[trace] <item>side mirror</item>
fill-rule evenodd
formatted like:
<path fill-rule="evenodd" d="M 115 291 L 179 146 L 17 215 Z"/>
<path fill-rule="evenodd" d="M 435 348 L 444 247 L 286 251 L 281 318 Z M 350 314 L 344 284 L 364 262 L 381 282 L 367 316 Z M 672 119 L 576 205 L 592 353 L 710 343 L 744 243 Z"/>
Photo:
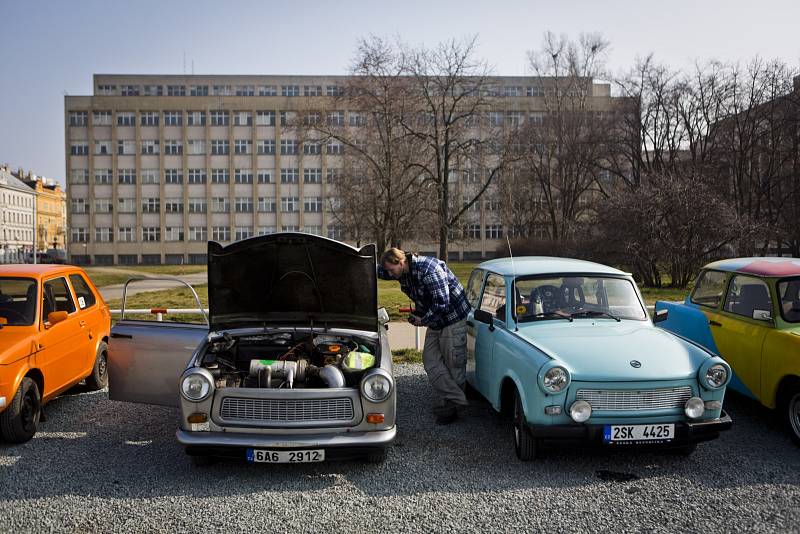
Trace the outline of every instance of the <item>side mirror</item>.
<path fill-rule="evenodd" d="M 754 309 L 752 317 L 753 319 L 768 322 L 772 322 L 771 312 L 767 310 L 762 310 Z"/>
<path fill-rule="evenodd" d="M 489 330 L 492 331 L 494 330 L 493 320 L 493 316 L 487 311 L 478 309 L 474 311 L 473 316 L 476 321 L 489 325 Z"/>
<path fill-rule="evenodd" d="M 52 326 L 67 319 L 68 315 L 67 311 L 56 311 L 54 312 L 50 312 L 47 317 L 47 322 Z"/>
<path fill-rule="evenodd" d="M 653 319 L 653 323 L 657 323 L 665 321 L 668 317 L 668 310 L 666 309 L 656 310 Z"/>
<path fill-rule="evenodd" d="M 1 327 L 7 324 L 8 322 L 7 318 L 3 317 L 0 317 L 0 327 Z"/>
<path fill-rule="evenodd" d="M 387 311 L 384 307 L 380 307 L 377 312 L 378 320 L 381 325 L 384 325 L 389 322 L 390 319 Z"/>

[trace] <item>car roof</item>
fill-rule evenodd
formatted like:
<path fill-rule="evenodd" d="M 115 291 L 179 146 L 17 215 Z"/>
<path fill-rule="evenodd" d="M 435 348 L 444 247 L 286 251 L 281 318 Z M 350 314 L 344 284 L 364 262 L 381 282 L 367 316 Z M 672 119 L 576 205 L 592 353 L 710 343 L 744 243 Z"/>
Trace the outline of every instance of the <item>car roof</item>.
<path fill-rule="evenodd" d="M 736 258 L 717 261 L 708 264 L 703 268 L 723 271 L 750 274 L 767 277 L 800 276 L 800 258 L 766 257 L 750 257 L 748 258 Z"/>
<path fill-rule="evenodd" d="M 0 276 L 36 277 L 37 278 L 46 276 L 57 273 L 83 272 L 79 267 L 68 265 L 38 264 L 5 264 L 0 266 Z"/>
<path fill-rule="evenodd" d="M 603 274 L 627 276 L 629 274 L 620 270 L 598 263 L 582 260 L 567 258 L 539 256 L 523 256 L 512 258 L 501 258 L 487 261 L 480 264 L 478 268 L 488 270 L 505 276 L 514 275 L 539 275 L 555 273 L 596 274 Z"/>

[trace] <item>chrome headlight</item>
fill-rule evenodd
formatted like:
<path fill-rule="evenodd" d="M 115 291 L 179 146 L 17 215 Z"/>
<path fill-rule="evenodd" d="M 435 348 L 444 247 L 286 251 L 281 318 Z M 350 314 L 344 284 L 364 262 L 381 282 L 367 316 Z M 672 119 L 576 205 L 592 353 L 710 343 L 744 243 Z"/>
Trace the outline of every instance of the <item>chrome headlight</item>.
<path fill-rule="evenodd" d="M 705 404 L 702 398 L 696 397 L 692 397 L 687 400 L 685 407 L 685 412 L 686 416 L 692 419 L 696 419 L 701 418 L 705 411 Z"/>
<path fill-rule="evenodd" d="M 563 391 L 567 386 L 570 380 L 569 373 L 565 368 L 556 366 L 549 369 L 545 372 L 542 378 L 542 384 L 546 392 L 554 394 Z"/>
<path fill-rule="evenodd" d="M 182 378 L 181 383 L 181 392 L 184 398 L 192 402 L 199 402 L 206 399 L 211 393 L 213 388 L 213 384 L 210 378 L 206 373 L 200 372 L 191 372 Z"/>
<path fill-rule="evenodd" d="M 575 422 L 582 423 L 586 421 L 591 417 L 592 411 L 591 405 L 587 401 L 583 400 L 578 400 L 573 403 L 570 408 L 570 416 Z"/>
<path fill-rule="evenodd" d="M 388 398 L 392 389 L 392 380 L 386 374 L 379 372 L 374 372 L 367 375 L 361 382 L 361 391 L 365 398 L 372 402 L 382 402 Z"/>
<path fill-rule="evenodd" d="M 712 389 L 716 389 L 722 386 L 727 382 L 728 376 L 728 372 L 725 366 L 721 364 L 715 364 L 707 369 L 704 379 L 707 385 Z"/>

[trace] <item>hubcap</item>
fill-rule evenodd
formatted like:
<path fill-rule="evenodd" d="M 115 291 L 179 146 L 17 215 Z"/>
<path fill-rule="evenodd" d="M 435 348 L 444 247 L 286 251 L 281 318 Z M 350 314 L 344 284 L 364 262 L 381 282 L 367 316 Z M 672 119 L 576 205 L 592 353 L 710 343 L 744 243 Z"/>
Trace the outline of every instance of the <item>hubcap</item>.
<path fill-rule="evenodd" d="M 788 413 L 792 429 L 796 436 L 800 437 L 800 393 L 796 393 L 792 398 L 789 403 L 788 409 Z"/>
<path fill-rule="evenodd" d="M 31 432 L 35 430 L 36 422 L 38 415 L 38 402 L 33 393 L 29 391 L 24 396 L 21 409 L 20 416 L 23 429 L 27 432 Z"/>
<path fill-rule="evenodd" d="M 106 375 L 107 369 L 107 358 L 105 353 L 100 354 L 100 359 L 98 363 L 98 370 L 100 377 L 104 377 Z"/>
<path fill-rule="evenodd" d="M 520 413 L 519 402 L 517 399 L 514 406 L 513 425 L 515 445 L 519 446 L 520 442 Z"/>

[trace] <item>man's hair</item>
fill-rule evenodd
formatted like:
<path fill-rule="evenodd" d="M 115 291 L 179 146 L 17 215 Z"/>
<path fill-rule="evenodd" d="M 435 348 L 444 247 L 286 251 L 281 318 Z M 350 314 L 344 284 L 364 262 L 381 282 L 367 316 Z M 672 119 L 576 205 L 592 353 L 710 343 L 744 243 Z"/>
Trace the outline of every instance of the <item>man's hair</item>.
<path fill-rule="evenodd" d="M 385 251 L 382 255 L 380 261 L 382 266 L 383 265 L 389 264 L 394 265 L 399 265 L 406 255 L 404 251 L 398 248 L 392 247 Z"/>

